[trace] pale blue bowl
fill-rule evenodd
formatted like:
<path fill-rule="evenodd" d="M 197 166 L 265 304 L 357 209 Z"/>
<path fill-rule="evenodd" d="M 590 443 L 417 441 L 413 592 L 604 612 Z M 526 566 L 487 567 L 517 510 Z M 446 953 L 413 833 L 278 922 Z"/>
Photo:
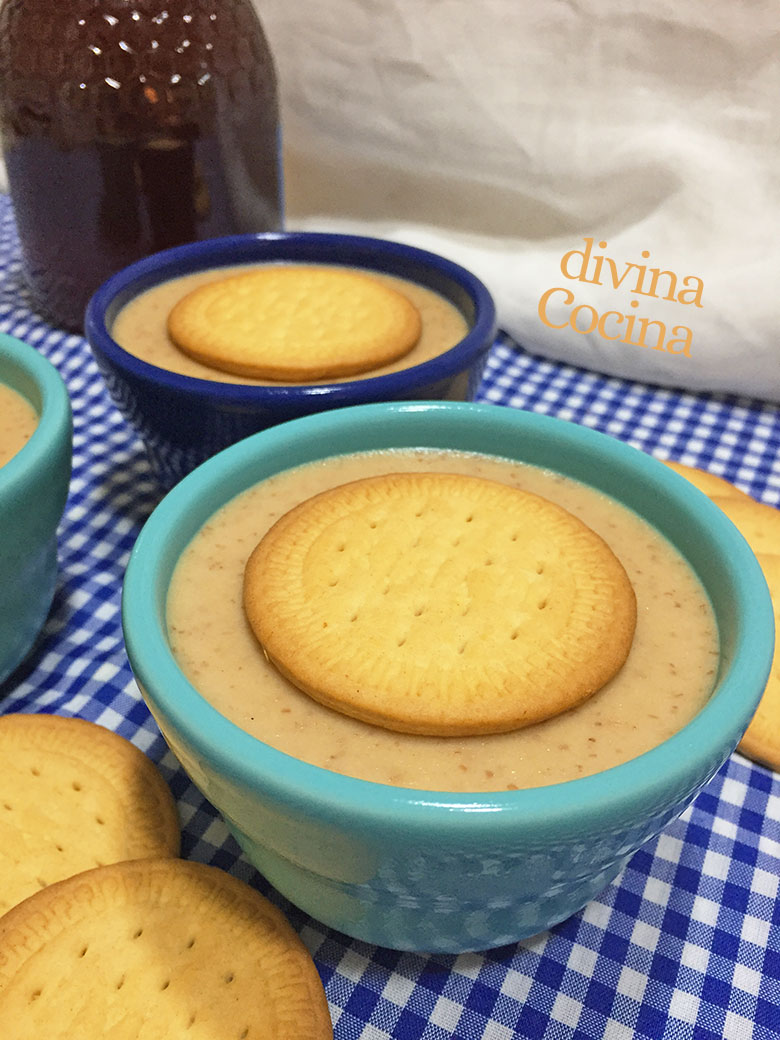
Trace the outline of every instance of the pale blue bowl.
<path fill-rule="evenodd" d="M 71 474 L 72 440 L 71 406 L 66 388 L 56 368 L 34 348 L 9 336 L 0 334 L 0 383 L 10 386 L 29 401 L 39 416 L 38 426 L 27 444 L 0 469 L 0 682 L 4 681 L 26 656 L 45 622 L 53 599 L 57 575 L 57 528 L 65 507 Z"/>
<path fill-rule="evenodd" d="M 634 851 L 679 815 L 733 751 L 755 709 L 769 673 L 773 644 L 772 606 L 761 570 L 740 533 L 705 496 L 655 459 L 593 430 L 544 416 L 486 404 L 431 402 L 360 406 L 289 422 L 232 446 L 187 477 L 158 506 L 139 537 L 127 569 L 123 607 L 126 646 L 132 668 L 164 736 L 195 783 L 221 813 L 252 863 L 291 901 L 326 924 L 365 941 L 407 950 L 458 952 L 511 943 L 548 928 L 579 910 L 617 875 Z M 722 654 L 718 687 L 701 713 L 678 734 L 639 758 L 595 776 L 537 789 L 476 795 L 413 791 L 352 779 L 298 761 L 250 737 L 207 704 L 179 671 L 166 641 L 165 598 L 172 571 L 185 545 L 218 507 L 248 486 L 282 469 L 331 454 L 401 446 L 432 446 L 492 453 L 554 469 L 591 484 L 629 505 L 663 532 L 690 561 L 711 598 L 720 629 Z"/>

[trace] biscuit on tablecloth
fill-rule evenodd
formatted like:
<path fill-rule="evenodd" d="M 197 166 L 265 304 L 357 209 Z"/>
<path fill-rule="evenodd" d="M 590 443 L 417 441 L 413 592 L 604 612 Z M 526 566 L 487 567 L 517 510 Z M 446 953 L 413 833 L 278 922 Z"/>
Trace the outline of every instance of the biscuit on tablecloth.
<path fill-rule="evenodd" d="M 748 757 L 780 773 L 780 635 L 778 633 L 770 676 L 758 707 L 738 747 L 739 751 Z M 776 631 L 780 634 L 780 554 L 759 553 L 757 558 L 766 579 L 773 605 Z"/>
<path fill-rule="evenodd" d="M 39 889 L 86 869 L 124 859 L 178 855 L 180 839 L 179 821 L 174 800 L 160 772 L 147 756 L 123 737 L 99 725 L 80 719 L 44 714 L 8 714 L 0 720 L 0 914 Z"/>
<path fill-rule="evenodd" d="M 711 498 L 739 530 L 755 554 L 780 554 L 780 510 L 747 497 L 743 500 L 717 495 Z"/>
<path fill-rule="evenodd" d="M 0 1035 L 5 1040 L 89 1040 L 100 1037 L 125 1040 L 332 1040 L 332 1028 L 324 991 L 316 967 L 304 945 L 280 911 L 247 884 L 216 867 L 173 858 L 127 861 L 86 871 L 36 893 L 0 918 Z"/>
<path fill-rule="evenodd" d="M 735 525 L 752 549 L 764 573 L 773 604 L 776 629 L 780 627 L 780 511 L 770 505 L 756 501 L 748 496 L 736 497 L 730 495 L 714 494 L 710 497 Z M 739 751 L 748 757 L 776 771 L 780 771 L 780 653 L 776 644 L 770 677 L 756 712 L 738 747 Z"/>
<path fill-rule="evenodd" d="M 673 470 L 686 479 L 705 494 L 710 497 L 717 495 L 734 498 L 750 498 L 747 494 L 723 477 L 705 470 L 675 461 L 668 460 L 662 460 L 667 467 Z"/>

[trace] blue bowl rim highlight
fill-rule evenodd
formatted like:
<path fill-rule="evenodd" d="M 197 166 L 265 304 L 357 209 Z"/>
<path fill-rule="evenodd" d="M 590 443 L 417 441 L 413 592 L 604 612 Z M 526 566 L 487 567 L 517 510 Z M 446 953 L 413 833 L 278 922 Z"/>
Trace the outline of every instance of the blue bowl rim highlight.
<path fill-rule="evenodd" d="M 486 286 L 472 272 L 443 256 L 403 243 L 366 236 L 324 232 L 264 232 L 204 240 L 164 250 L 129 265 L 105 281 L 90 298 L 85 313 L 85 334 L 91 348 L 131 376 L 183 393 L 209 397 L 227 406 L 258 405 L 278 406 L 303 398 L 327 396 L 329 403 L 400 396 L 403 392 L 443 380 L 467 368 L 478 355 L 488 350 L 497 336 L 496 304 Z M 105 319 L 118 301 L 117 310 L 140 292 L 167 280 L 213 267 L 280 261 L 320 263 L 329 265 L 361 267 L 415 280 L 411 273 L 404 273 L 403 263 L 434 272 L 437 278 L 453 283 L 472 300 L 476 319 L 464 338 L 446 352 L 420 364 L 383 375 L 334 383 L 261 385 L 239 384 L 180 375 L 143 361 L 119 346 L 112 337 Z"/>
<path fill-rule="evenodd" d="M 55 447 L 65 437 L 69 439 L 72 421 L 72 411 L 68 391 L 56 367 L 33 347 L 15 337 L 0 332 L 0 383 L 10 386 L 28 400 L 29 396 L 9 381 L 9 373 L 14 370 L 35 386 L 41 395 L 40 406 L 30 401 L 38 413 L 38 423 L 30 439 L 0 470 L 0 499 L 13 495 L 15 490 L 26 483 L 31 473 L 46 465 Z"/>
<path fill-rule="evenodd" d="M 170 491 L 153 512 L 136 541 L 126 572 L 122 608 L 127 648 L 138 682 L 164 690 L 159 709 L 202 759 L 243 788 L 261 790 L 322 820 L 338 821 L 344 811 L 385 829 L 398 825 L 460 844 L 479 841 L 495 826 L 498 814 L 508 835 L 530 828 L 536 833 L 570 827 L 581 830 L 584 820 L 613 810 L 629 816 L 633 808 L 651 800 L 654 792 L 684 789 L 692 777 L 706 773 L 708 779 L 724 761 L 723 747 L 734 747 L 741 732 L 733 718 L 747 719 L 757 703 L 771 665 L 774 631 L 771 602 L 762 571 L 743 537 L 713 502 L 670 469 L 638 449 L 592 429 L 543 415 L 486 404 L 451 402 L 364 404 L 288 421 L 242 440 L 205 462 Z M 159 566 L 167 578 L 182 549 L 202 523 L 227 498 L 215 496 L 209 485 L 237 481 L 257 451 L 271 458 L 280 445 L 294 443 L 303 431 L 327 444 L 329 428 L 346 424 L 363 431 L 386 416 L 399 420 L 443 411 L 473 425 L 496 419 L 522 436 L 525 431 L 554 436 L 562 453 L 569 447 L 596 453 L 619 471 L 645 481 L 723 547 L 722 568 L 734 587 L 740 624 L 736 640 L 739 650 L 713 696 L 691 722 L 658 746 L 625 763 L 587 777 L 538 788 L 471 794 L 397 788 L 341 775 L 301 761 L 256 740 L 209 705 L 178 669 L 165 639 L 154 575 Z M 188 513 L 175 553 L 166 546 L 165 529 Z M 469 813 L 469 824 L 463 832 L 462 813 Z M 250 474 L 246 488 L 257 479 Z"/>

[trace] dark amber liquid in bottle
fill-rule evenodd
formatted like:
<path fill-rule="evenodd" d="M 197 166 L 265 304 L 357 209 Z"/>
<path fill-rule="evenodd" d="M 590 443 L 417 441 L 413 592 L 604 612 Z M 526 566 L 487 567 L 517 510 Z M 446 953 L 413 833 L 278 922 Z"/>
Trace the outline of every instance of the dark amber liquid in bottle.
<path fill-rule="evenodd" d="M 0 7 L 0 127 L 9 186 L 21 243 L 23 267 L 37 307 L 62 326 L 80 330 L 87 299 L 105 278 L 130 262 L 169 246 L 217 235 L 278 229 L 283 224 L 277 87 L 272 55 L 250 0 L 7 0 Z"/>

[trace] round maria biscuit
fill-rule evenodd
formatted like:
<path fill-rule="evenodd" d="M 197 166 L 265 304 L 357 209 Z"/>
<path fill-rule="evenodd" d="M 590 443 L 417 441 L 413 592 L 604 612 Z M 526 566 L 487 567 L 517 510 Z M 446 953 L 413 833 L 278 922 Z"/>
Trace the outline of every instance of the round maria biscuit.
<path fill-rule="evenodd" d="M 747 496 L 743 499 L 719 496 L 711 496 L 713 500 L 738 529 L 748 543 L 755 555 L 764 554 L 780 554 L 780 510 L 772 506 L 757 501 Z"/>
<path fill-rule="evenodd" d="M 400 358 L 412 348 L 421 334 L 421 319 L 418 310 L 406 296 L 369 275 L 345 269 L 300 265 L 270 265 L 208 283 L 187 294 L 173 307 L 168 317 L 168 335 L 184 353 L 209 366 L 230 373 L 257 378 L 301 382 L 360 374 Z"/>
<path fill-rule="evenodd" d="M 636 619 L 635 594 L 623 567 L 603 540 L 569 512 L 543 498 L 491 480 L 441 473 L 400 473 L 354 481 L 308 499 L 281 518 L 254 549 L 245 569 L 244 604 L 248 621 L 269 659 L 296 685 L 323 704 L 367 722 L 412 733 L 446 735 L 509 731 L 558 714 L 592 695 L 618 671 L 630 650 Z"/>
<path fill-rule="evenodd" d="M 86 871 L 35 894 L 0 919 L 0 1034 L 4 1039 L 84 1040 L 109 1036 L 114 1040 L 328 1040 L 333 1034 L 323 986 L 308 951 L 281 912 L 248 885 L 216 867 L 175 859 L 127 861 Z"/>
<path fill-rule="evenodd" d="M 178 855 L 180 831 L 175 803 L 168 787 L 152 760 L 123 737 L 87 720 L 46 715 L 10 714 L 0 718 L 0 879 L 0 914 L 41 888 L 86 869 L 124 859 Z"/>
<path fill-rule="evenodd" d="M 758 707 L 737 749 L 748 757 L 780 773 L 780 635 L 776 646 L 770 676 Z M 780 634 L 780 554 L 758 553 L 757 558 L 761 566 L 768 585 L 773 605 L 776 629 Z"/>
<path fill-rule="evenodd" d="M 672 460 L 662 460 L 666 466 L 679 474 L 708 496 L 719 495 L 723 497 L 750 498 L 747 494 L 726 479 L 713 473 Z"/>

